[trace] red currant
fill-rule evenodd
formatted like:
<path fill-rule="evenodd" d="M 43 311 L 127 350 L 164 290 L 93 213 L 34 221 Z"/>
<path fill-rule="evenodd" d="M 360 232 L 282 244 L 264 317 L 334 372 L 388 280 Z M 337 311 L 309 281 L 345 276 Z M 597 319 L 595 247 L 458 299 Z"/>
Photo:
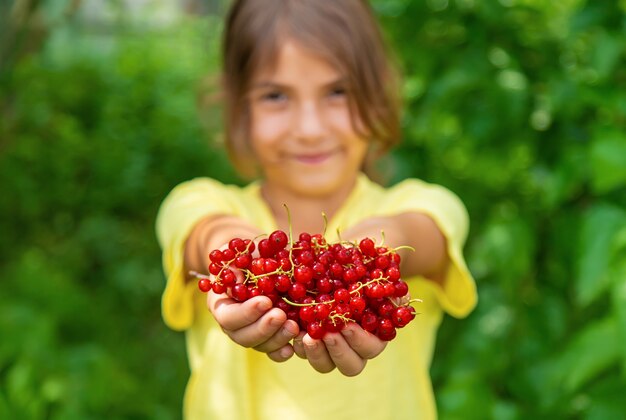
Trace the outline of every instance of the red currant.
<path fill-rule="evenodd" d="M 388 279 L 392 282 L 397 282 L 400 278 L 400 271 L 398 267 L 396 266 L 391 266 L 386 270 L 385 274 Z"/>
<path fill-rule="evenodd" d="M 228 245 L 229 249 L 236 253 L 239 252 L 243 252 L 245 249 L 245 245 L 244 241 L 240 238 L 234 238 L 230 240 Z"/>
<path fill-rule="evenodd" d="M 326 331 L 325 331 L 320 322 L 310 322 L 307 326 L 307 333 L 311 338 L 315 339 L 319 339 L 323 338 L 324 335 Z"/>
<path fill-rule="evenodd" d="M 299 313 L 299 317 L 304 321 L 309 323 L 315 320 L 315 310 L 313 306 L 304 306 L 300 308 Z"/>
<path fill-rule="evenodd" d="M 295 279 L 297 283 L 305 284 L 312 280 L 313 276 L 313 271 L 310 267 L 304 266 L 299 266 L 295 268 L 294 275 L 294 279 Z"/>
<path fill-rule="evenodd" d="M 275 281 L 276 279 L 275 288 L 279 293 L 284 293 L 288 291 L 291 285 L 291 281 L 288 276 L 283 274 L 280 274 L 276 276 Z"/>
<path fill-rule="evenodd" d="M 344 304 L 350 301 L 350 294 L 347 289 L 343 288 L 336 290 L 335 291 L 333 296 L 335 301 L 340 304 Z"/>
<path fill-rule="evenodd" d="M 221 294 L 225 292 L 226 290 L 226 286 L 225 286 L 221 283 L 216 282 L 212 284 L 212 291 L 217 294 Z"/>
<path fill-rule="evenodd" d="M 316 287 L 318 291 L 318 292 L 326 294 L 331 292 L 333 290 L 333 286 L 331 282 L 328 278 L 321 278 L 316 281 Z"/>
<path fill-rule="evenodd" d="M 262 239 L 258 244 L 258 249 L 260 256 L 264 258 L 273 257 L 274 255 L 274 250 L 272 247 L 272 245 L 268 239 Z"/>
<path fill-rule="evenodd" d="M 206 293 L 212 289 L 212 284 L 210 280 L 206 278 L 201 278 L 198 282 L 198 286 L 200 290 L 201 291 Z"/>
<path fill-rule="evenodd" d="M 373 240 L 369 238 L 363 238 L 359 244 L 360 249 L 363 254 L 369 257 L 373 257 L 377 255 L 376 254 L 375 244 Z"/>
<path fill-rule="evenodd" d="M 401 328 L 407 325 L 415 317 L 414 308 L 405 306 L 401 306 L 396 308 L 391 319 L 395 327 Z"/>
<path fill-rule="evenodd" d="M 232 287 L 231 292 L 233 299 L 238 300 L 236 301 L 242 302 L 248 299 L 248 290 L 247 286 L 242 283 L 237 283 L 239 284 L 236 284 Z"/>
<path fill-rule="evenodd" d="M 361 320 L 361 327 L 365 330 L 369 332 L 374 333 L 376 330 L 378 326 L 378 317 L 374 314 L 370 312 L 364 312 L 362 317 Z"/>
<path fill-rule="evenodd" d="M 210 252 L 209 257 L 212 262 L 217 263 L 221 262 L 223 259 L 223 255 L 221 251 L 216 249 Z"/>
<path fill-rule="evenodd" d="M 315 317 L 317 320 L 321 320 L 326 319 L 329 315 L 331 311 L 331 305 L 323 303 L 320 303 L 315 306 Z"/>
<path fill-rule="evenodd" d="M 250 254 L 244 253 L 246 254 L 241 254 L 236 257 L 234 263 L 236 267 L 241 269 L 248 268 L 250 264 L 252 261 L 252 257 Z"/>
<path fill-rule="evenodd" d="M 396 297 L 402 297 L 407 295 L 409 290 L 408 286 L 406 282 L 400 280 L 394 284 L 395 291 L 393 296 Z"/>
<path fill-rule="evenodd" d="M 304 298 L 306 295 L 306 287 L 301 283 L 293 283 L 290 287 L 288 291 L 288 294 L 291 299 L 295 301 Z"/>
<path fill-rule="evenodd" d="M 283 249 L 287 246 L 288 242 L 288 236 L 284 231 L 280 230 L 276 230 L 270 234 L 268 238 L 272 248 L 275 252 L 279 251 Z"/>
<path fill-rule="evenodd" d="M 359 296 L 355 296 L 350 299 L 350 300 L 349 304 L 350 308 L 353 313 L 362 313 L 365 309 L 367 304 L 364 298 Z"/>
<path fill-rule="evenodd" d="M 234 285 L 236 281 L 236 277 L 233 271 L 229 269 L 227 269 L 220 275 L 220 279 L 223 285 L 227 287 L 230 287 Z"/>

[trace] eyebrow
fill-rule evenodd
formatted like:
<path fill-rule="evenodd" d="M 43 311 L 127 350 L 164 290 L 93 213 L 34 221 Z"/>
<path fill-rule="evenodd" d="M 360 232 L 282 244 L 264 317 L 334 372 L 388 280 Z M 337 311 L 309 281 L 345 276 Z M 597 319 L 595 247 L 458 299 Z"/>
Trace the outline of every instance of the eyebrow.
<path fill-rule="evenodd" d="M 264 89 L 269 88 L 276 88 L 285 90 L 289 90 L 291 86 L 271 81 L 261 81 L 252 85 L 250 90 Z M 329 87 L 337 85 L 346 84 L 348 78 L 342 77 L 336 79 L 322 85 L 322 87 Z"/>
<path fill-rule="evenodd" d="M 269 81 L 263 81 L 256 83 L 251 86 L 251 90 L 270 88 L 275 88 L 288 89 L 288 87 L 289 86 L 278 83 Z"/>

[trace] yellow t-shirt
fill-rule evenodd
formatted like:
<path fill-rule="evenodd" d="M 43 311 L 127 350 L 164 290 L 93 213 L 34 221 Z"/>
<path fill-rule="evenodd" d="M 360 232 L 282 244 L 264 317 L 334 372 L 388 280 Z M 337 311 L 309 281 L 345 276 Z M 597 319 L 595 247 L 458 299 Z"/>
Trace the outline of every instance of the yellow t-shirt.
<path fill-rule="evenodd" d="M 415 307 L 420 314 L 407 327 L 398 330 L 397 336 L 378 357 L 369 361 L 363 372 L 355 377 L 345 377 L 336 370 L 327 374 L 319 374 L 306 361 L 295 356 L 283 363 L 272 362 L 265 354 L 236 345 L 223 333 L 206 308 L 206 296 L 198 290 L 196 282 L 185 282 L 183 270 L 183 245 L 192 228 L 200 219 L 212 214 L 226 214 L 239 216 L 269 234 L 278 227 L 260 193 L 260 184 L 253 183 L 244 188 L 225 185 L 209 178 L 201 178 L 180 184 L 164 200 L 157 219 L 157 235 L 163 251 L 163 261 L 167 282 L 162 301 L 163 318 L 172 329 L 185 331 L 191 374 L 184 397 L 184 416 L 189 419 L 348 419 L 436 419 L 436 409 L 429 373 L 436 333 L 444 311 L 456 317 L 466 316 L 475 306 L 477 298 L 475 283 L 465 264 L 462 249 L 467 234 L 468 220 L 465 208 L 457 197 L 445 188 L 413 179 L 404 181 L 389 189 L 382 188 L 361 174 L 350 196 L 327 225 L 327 240 L 334 241 L 337 228 L 344 230 L 366 218 L 415 211 L 426 213 L 434 219 L 447 238 L 448 252 L 452 262 L 443 287 L 419 277 L 406 279 L 412 296 L 424 300 Z"/>

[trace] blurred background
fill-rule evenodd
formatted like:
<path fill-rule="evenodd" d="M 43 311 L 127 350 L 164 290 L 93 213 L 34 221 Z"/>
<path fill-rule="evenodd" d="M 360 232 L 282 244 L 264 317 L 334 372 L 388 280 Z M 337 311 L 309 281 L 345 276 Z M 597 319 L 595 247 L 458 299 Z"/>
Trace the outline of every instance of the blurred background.
<path fill-rule="evenodd" d="M 441 419 L 626 418 L 626 368 L 626 0 L 377 0 L 372 1 L 404 75 L 403 94 L 406 104 L 403 145 L 386 162 L 394 171 L 390 183 L 413 176 L 447 186 L 465 201 L 473 221 L 465 255 L 478 284 L 480 303 L 467 320 L 444 319 L 432 370 Z M 220 110 L 213 102 L 222 20 L 228 0 L 4 0 L 0 10 L 0 419 L 179 418 L 188 371 L 182 334 L 169 331 L 160 319 L 160 296 L 164 282 L 153 224 L 160 202 L 176 183 L 198 176 L 210 176 L 225 182 L 242 183 L 228 164 L 219 143 Z"/>

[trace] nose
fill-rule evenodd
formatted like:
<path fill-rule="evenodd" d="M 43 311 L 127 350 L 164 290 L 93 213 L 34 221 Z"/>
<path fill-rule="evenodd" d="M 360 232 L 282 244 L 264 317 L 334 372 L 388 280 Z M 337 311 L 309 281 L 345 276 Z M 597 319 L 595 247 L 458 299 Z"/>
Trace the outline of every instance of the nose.
<path fill-rule="evenodd" d="M 318 140 L 324 135 L 325 125 L 323 114 L 318 104 L 313 101 L 308 101 L 301 104 L 298 111 L 295 131 L 298 138 L 304 141 L 314 141 Z"/>

